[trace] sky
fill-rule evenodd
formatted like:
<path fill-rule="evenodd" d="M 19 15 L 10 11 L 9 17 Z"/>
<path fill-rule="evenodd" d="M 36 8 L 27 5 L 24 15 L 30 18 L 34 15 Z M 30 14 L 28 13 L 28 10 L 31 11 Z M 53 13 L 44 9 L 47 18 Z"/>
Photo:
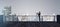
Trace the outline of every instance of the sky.
<path fill-rule="evenodd" d="M 52 13 L 59 14 L 60 16 L 60 0 L 0 0 L 0 15 L 4 14 L 2 13 L 2 9 L 3 10 L 5 6 L 11 6 L 12 8 L 12 14 L 14 14 L 14 13 L 18 15 L 24 14 L 35 15 L 39 10 L 41 13 L 42 14 L 54 14 Z"/>

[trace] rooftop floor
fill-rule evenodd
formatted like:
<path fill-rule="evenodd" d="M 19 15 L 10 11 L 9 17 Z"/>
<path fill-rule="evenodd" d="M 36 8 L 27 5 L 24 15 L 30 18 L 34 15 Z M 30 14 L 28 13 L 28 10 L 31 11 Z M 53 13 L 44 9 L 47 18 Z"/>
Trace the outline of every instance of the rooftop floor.
<path fill-rule="evenodd" d="M 26 21 L 28 22 L 8 22 L 6 25 L 6 27 L 60 27 L 60 24 L 56 22 L 30 22 Z"/>

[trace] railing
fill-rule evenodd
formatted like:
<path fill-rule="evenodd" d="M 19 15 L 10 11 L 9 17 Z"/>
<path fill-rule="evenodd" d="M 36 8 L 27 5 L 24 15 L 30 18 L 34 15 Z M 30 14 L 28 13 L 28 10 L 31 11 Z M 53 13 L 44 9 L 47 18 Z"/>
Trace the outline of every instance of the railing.
<path fill-rule="evenodd" d="M 21 16 L 22 15 L 18 16 L 19 20 L 19 21 L 52 21 L 56 22 L 57 20 L 55 15 L 44 15 L 42 16 L 41 14 L 40 19 L 40 20 L 38 19 L 40 18 L 36 15 L 29 15 Z"/>
<path fill-rule="evenodd" d="M 56 22 L 57 20 L 57 19 L 55 15 L 41 15 L 39 20 L 39 17 L 36 15 L 16 15 L 19 17 L 17 17 L 13 15 L 14 16 L 10 16 L 7 18 L 8 17 L 4 18 L 6 21 L 52 21 Z"/>

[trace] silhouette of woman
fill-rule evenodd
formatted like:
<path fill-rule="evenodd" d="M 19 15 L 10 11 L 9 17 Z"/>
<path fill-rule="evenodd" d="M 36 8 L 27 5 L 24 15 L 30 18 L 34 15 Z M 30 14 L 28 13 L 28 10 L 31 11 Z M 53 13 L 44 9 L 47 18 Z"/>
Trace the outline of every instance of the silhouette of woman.
<path fill-rule="evenodd" d="M 40 13 L 41 15 L 40 10 L 37 14 L 39 18 L 39 22 L 40 20 Z"/>

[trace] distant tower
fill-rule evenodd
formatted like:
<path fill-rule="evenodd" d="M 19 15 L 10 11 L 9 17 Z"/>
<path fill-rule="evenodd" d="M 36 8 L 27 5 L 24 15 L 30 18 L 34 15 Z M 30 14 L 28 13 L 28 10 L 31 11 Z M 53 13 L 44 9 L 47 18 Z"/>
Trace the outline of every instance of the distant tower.
<path fill-rule="evenodd" d="M 3 22 L 6 22 L 6 19 L 8 19 L 10 14 L 11 14 L 11 6 L 6 6 L 8 7 L 4 7 L 3 14 Z"/>

